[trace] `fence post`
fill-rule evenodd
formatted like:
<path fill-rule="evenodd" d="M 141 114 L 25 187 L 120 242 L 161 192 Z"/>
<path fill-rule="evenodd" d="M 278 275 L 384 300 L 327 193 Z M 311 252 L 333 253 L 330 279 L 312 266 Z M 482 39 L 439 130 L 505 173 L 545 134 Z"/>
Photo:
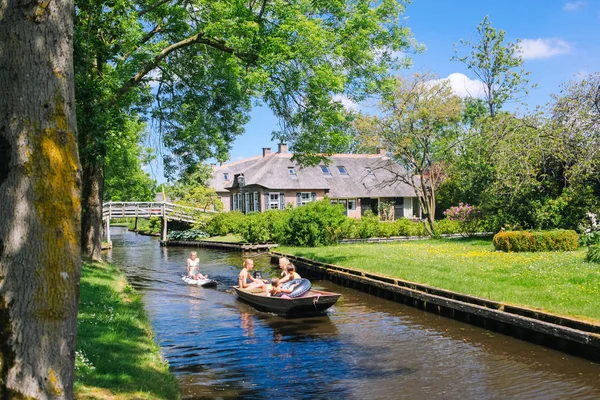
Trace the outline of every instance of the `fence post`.
<path fill-rule="evenodd" d="M 162 208 L 162 215 L 163 219 L 162 228 L 162 235 L 161 237 L 162 241 L 166 241 L 167 239 L 167 220 L 165 206 L 166 206 L 164 202 L 163 201 Z"/>
<path fill-rule="evenodd" d="M 110 233 L 110 221 L 112 210 L 112 202 L 109 202 L 109 207 L 108 214 L 106 220 L 105 234 L 106 240 L 109 244 L 111 242 Z"/>

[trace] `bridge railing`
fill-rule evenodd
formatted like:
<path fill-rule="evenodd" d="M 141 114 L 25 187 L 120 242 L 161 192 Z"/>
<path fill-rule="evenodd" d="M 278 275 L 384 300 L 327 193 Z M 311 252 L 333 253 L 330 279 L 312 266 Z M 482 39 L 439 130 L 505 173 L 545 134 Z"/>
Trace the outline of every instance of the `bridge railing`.
<path fill-rule="evenodd" d="M 204 210 L 197 208 L 191 207 L 165 202 L 108 202 L 103 204 L 103 219 L 110 218 L 139 218 L 162 217 L 172 220 L 176 220 L 195 223 L 197 214 L 210 213 L 216 212 L 212 210 Z"/>

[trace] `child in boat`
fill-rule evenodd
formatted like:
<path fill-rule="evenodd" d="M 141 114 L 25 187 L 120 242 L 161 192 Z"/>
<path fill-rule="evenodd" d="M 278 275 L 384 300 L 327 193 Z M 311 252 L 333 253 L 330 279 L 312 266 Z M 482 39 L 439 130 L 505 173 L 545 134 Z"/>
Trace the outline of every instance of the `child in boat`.
<path fill-rule="evenodd" d="M 265 286 L 263 290 L 267 295 L 268 296 L 273 296 L 276 292 L 276 290 L 279 280 L 280 279 L 275 277 L 271 279 L 271 283 L 266 285 Z"/>
<path fill-rule="evenodd" d="M 301 279 L 301 276 L 296 272 L 295 267 L 292 263 L 289 263 L 286 267 L 285 271 L 286 275 L 282 278 L 280 279 L 278 284 L 280 285 L 286 282 L 297 279 Z"/>
<path fill-rule="evenodd" d="M 301 283 L 295 283 L 288 288 L 284 288 L 279 285 L 275 285 L 271 291 L 270 290 L 270 295 L 276 297 L 280 297 L 286 294 L 289 294 L 293 292 L 293 290 Z"/>
<path fill-rule="evenodd" d="M 242 270 L 239 275 L 238 280 L 238 284 L 240 288 L 245 289 L 249 289 L 260 288 L 264 290 L 265 285 L 266 285 L 264 281 L 260 279 L 254 277 L 248 272 L 253 269 L 254 263 L 252 259 L 245 259 L 244 261 Z M 249 280 L 252 282 L 248 283 L 248 281 Z"/>
<path fill-rule="evenodd" d="M 200 261 L 198 257 L 197 259 L 197 252 L 193 251 L 192 251 L 187 261 L 187 265 L 188 275 L 190 278 L 197 279 L 205 279 L 208 277 L 202 274 L 201 274 L 199 269 Z"/>

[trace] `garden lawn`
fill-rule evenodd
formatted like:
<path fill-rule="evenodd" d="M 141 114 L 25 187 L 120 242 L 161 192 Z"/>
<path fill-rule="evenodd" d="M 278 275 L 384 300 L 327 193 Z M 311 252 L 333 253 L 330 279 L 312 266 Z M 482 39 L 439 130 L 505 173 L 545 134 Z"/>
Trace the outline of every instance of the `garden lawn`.
<path fill-rule="evenodd" d="M 169 372 L 168 364 L 161 359 L 159 348 L 153 341 L 151 328 L 143 307 L 140 296 L 127 283 L 123 274 L 116 266 L 103 263 L 84 263 L 82 269 L 78 322 L 75 390 L 77 399 L 176 399 L 180 398 L 177 382 Z"/>
<path fill-rule="evenodd" d="M 600 323 L 600 265 L 585 262 L 585 249 L 572 252 L 506 253 L 495 251 L 490 239 L 467 239 L 423 240 L 404 242 L 360 244 L 343 244 L 335 246 L 314 248 L 303 248 L 284 246 L 278 248 L 279 252 L 310 258 L 315 260 L 393 277 L 502 302 L 540 309 L 548 312 L 582 318 Z"/>
<path fill-rule="evenodd" d="M 228 235 L 224 236 L 215 236 L 207 238 L 201 240 L 214 242 L 235 243 L 245 243 L 243 239 L 240 237 L 236 235 Z"/>

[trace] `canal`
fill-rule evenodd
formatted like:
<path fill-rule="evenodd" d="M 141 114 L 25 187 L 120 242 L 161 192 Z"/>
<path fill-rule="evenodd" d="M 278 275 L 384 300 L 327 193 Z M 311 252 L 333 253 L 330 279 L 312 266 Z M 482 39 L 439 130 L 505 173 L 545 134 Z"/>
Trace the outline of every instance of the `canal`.
<path fill-rule="evenodd" d="M 517 398 L 522 399 L 600 399 L 600 365 L 588 361 L 412 308 L 324 281 L 313 282 L 314 286 L 343 294 L 340 300 L 325 316 L 300 319 L 287 319 L 256 311 L 250 306 L 237 300 L 230 286 L 235 284 L 242 262 L 242 253 L 177 247 L 161 248 L 157 239 L 128 232 L 123 228 L 111 228 L 113 248 L 107 255 L 108 260 L 120 266 L 133 286 L 144 295 L 144 303 L 163 354 L 179 382 L 183 399 L 242 398 L 312 399 L 394 399 L 398 398 L 491 399 Z M 185 262 L 191 250 L 198 252 L 203 272 L 220 282 L 216 290 L 188 286 L 179 278 L 185 271 Z M 264 277 L 277 273 L 265 255 L 252 255 L 256 270 L 262 271 Z"/>

